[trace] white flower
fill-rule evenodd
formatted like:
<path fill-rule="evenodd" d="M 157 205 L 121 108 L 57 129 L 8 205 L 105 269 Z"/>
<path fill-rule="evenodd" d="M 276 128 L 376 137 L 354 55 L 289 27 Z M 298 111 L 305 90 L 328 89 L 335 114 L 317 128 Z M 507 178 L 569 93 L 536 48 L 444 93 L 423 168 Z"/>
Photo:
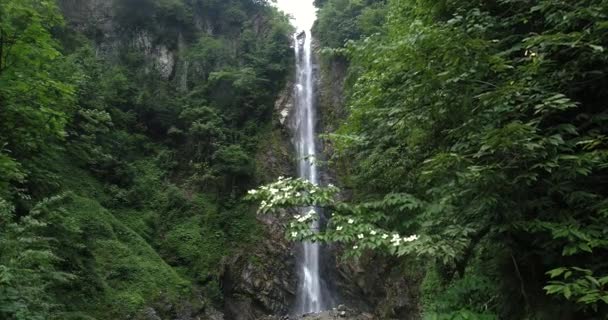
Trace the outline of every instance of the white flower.
<path fill-rule="evenodd" d="M 257 190 L 253 189 L 254 190 L 250 190 L 249 189 L 248 194 L 253 195 L 255 195 L 257 192 Z"/>
<path fill-rule="evenodd" d="M 371 230 L 370 233 L 371 235 L 375 235 L 378 233 L 374 230 Z"/>
<path fill-rule="evenodd" d="M 392 240 L 391 238 L 390 242 L 398 243 L 402 240 L 401 239 L 398 234 L 393 234 L 392 236 Z"/>
<path fill-rule="evenodd" d="M 352 219 L 348 219 L 348 223 L 351 224 L 355 223 L 354 222 L 354 220 Z"/>
<path fill-rule="evenodd" d="M 382 237 L 382 239 L 387 239 L 388 238 L 388 234 L 383 234 Z"/>
<path fill-rule="evenodd" d="M 359 239 L 363 239 L 364 237 L 364 235 L 363 234 L 359 234 L 358 237 Z"/>
<path fill-rule="evenodd" d="M 308 215 L 312 215 L 316 214 L 316 211 L 313 209 L 311 209 L 308 213 Z"/>
<path fill-rule="evenodd" d="M 295 220 L 296 219 L 298 219 L 302 216 L 300 215 L 294 215 Z"/>
<path fill-rule="evenodd" d="M 313 194 L 317 191 L 315 189 L 311 189 L 310 192 L 312 194 Z"/>
<path fill-rule="evenodd" d="M 328 184 L 329 189 L 330 188 L 333 188 L 334 186 L 334 185 L 330 183 L 331 184 Z"/>
<path fill-rule="evenodd" d="M 353 245 L 353 249 L 356 250 L 359 248 L 356 244 L 354 247 Z"/>
<path fill-rule="evenodd" d="M 343 226 L 340 226 L 336 227 L 336 230 L 339 231 L 343 230 Z"/>
<path fill-rule="evenodd" d="M 267 206 L 267 202 L 265 201 L 261 201 L 261 207 L 266 207 Z"/>
<path fill-rule="evenodd" d="M 301 193 L 300 192 L 296 192 L 295 196 L 296 194 L 296 197 L 300 197 L 301 195 Z"/>
<path fill-rule="evenodd" d="M 293 238 L 297 237 L 298 233 L 298 232 L 295 231 L 291 233 L 291 235 Z"/>
<path fill-rule="evenodd" d="M 400 243 L 401 239 L 397 239 L 397 240 L 393 242 L 393 246 L 395 246 L 395 247 L 400 245 Z"/>
<path fill-rule="evenodd" d="M 278 179 L 278 180 L 282 180 L 285 178 L 283 176 L 279 176 Z"/>
<path fill-rule="evenodd" d="M 405 242 L 411 242 L 416 240 L 420 237 L 417 235 L 410 235 L 412 236 L 406 237 L 402 240 Z"/>
<path fill-rule="evenodd" d="M 274 188 L 270 188 L 270 190 L 269 190 L 273 195 L 277 193 L 279 190 Z"/>

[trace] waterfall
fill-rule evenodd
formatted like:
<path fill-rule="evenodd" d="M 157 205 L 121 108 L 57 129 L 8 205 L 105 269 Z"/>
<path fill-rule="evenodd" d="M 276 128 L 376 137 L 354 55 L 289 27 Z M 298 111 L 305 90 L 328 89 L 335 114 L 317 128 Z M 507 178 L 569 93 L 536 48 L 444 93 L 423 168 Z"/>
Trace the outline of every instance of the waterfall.
<path fill-rule="evenodd" d="M 295 142 L 297 148 L 298 164 L 298 172 L 299 176 L 308 180 L 314 184 L 319 184 L 318 169 L 314 161 L 316 153 L 315 132 L 314 78 L 312 56 L 312 38 L 310 30 L 306 30 L 294 36 L 296 63 L 295 109 L 296 113 Z M 301 253 L 298 260 L 299 274 L 300 278 L 298 284 L 296 307 L 296 313 L 300 314 L 321 312 L 330 305 L 330 298 L 323 286 L 320 270 L 320 255 L 321 249 L 318 243 L 308 241 L 301 244 Z M 311 228 L 315 230 L 319 229 L 319 220 L 311 223 Z M 309 211 L 315 208 L 307 208 L 304 210 Z"/>
<path fill-rule="evenodd" d="M 316 9 L 312 0 L 277 0 L 277 6 L 291 15 L 299 32 L 294 35 L 294 47 L 296 60 L 295 111 L 293 119 L 295 120 L 294 131 L 294 142 L 298 159 L 298 171 L 299 177 L 306 179 L 315 184 L 319 184 L 319 176 L 318 169 L 315 163 L 316 149 L 316 138 L 315 124 L 316 120 L 315 105 L 314 67 L 313 63 L 312 44 L 313 40 L 311 30 L 316 19 Z M 324 248 L 318 243 L 310 242 L 304 242 L 300 245 L 297 264 L 299 278 L 294 311 L 297 314 L 316 313 L 333 307 L 334 301 L 333 295 L 325 284 L 322 264 Z M 320 222 L 316 221 L 309 226 L 314 230 L 319 230 Z M 306 208 L 303 213 L 317 209 L 313 208 Z"/>

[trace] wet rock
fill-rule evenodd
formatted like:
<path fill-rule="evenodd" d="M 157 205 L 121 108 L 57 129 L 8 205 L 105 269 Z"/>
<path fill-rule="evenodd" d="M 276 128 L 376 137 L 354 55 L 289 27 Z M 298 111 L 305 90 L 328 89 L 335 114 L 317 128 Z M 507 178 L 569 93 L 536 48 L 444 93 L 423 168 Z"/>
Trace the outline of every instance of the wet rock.
<path fill-rule="evenodd" d="M 275 111 L 279 118 L 279 122 L 282 126 L 287 124 L 287 120 L 291 114 L 294 107 L 293 95 L 294 89 L 294 84 L 290 82 L 286 86 L 280 94 L 278 98 L 275 103 Z"/>
<path fill-rule="evenodd" d="M 224 314 L 215 309 L 211 307 L 209 307 L 205 310 L 204 317 L 201 319 L 212 320 L 224 320 Z"/>
<path fill-rule="evenodd" d="M 341 305 L 331 310 L 318 313 L 314 313 L 296 316 L 265 316 L 255 320 L 379 320 L 375 317 L 369 313 L 359 311 L 348 307 L 344 305 Z"/>
<path fill-rule="evenodd" d="M 141 317 L 142 320 L 162 320 L 158 315 L 155 309 L 150 307 L 146 307 L 142 312 Z"/>
<path fill-rule="evenodd" d="M 224 262 L 225 268 L 222 277 L 222 283 L 225 295 L 225 313 L 227 319 L 242 320 L 249 320 L 258 319 L 267 315 L 285 315 L 289 313 L 291 305 L 295 298 L 296 284 L 296 271 L 292 243 L 285 239 L 284 234 L 285 227 L 281 219 L 275 216 L 260 216 L 258 220 L 263 225 L 264 235 L 258 244 L 247 249 Z"/>

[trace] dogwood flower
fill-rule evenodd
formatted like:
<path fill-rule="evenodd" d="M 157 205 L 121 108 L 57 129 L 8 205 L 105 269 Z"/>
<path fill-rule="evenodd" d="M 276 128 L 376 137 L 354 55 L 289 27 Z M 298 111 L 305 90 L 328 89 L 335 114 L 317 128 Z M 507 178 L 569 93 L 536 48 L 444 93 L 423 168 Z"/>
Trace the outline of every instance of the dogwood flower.
<path fill-rule="evenodd" d="M 291 235 L 293 238 L 297 237 L 298 233 L 298 232 L 295 231 L 291 233 Z"/>
<path fill-rule="evenodd" d="M 359 234 L 358 237 L 359 239 L 363 239 L 364 237 L 364 235 L 363 234 Z"/>
<path fill-rule="evenodd" d="M 352 249 L 356 250 L 360 247 L 356 245 L 352 247 L 354 248 Z"/>
<path fill-rule="evenodd" d="M 406 242 L 411 242 L 416 240 L 420 237 L 417 235 L 411 235 L 411 236 L 403 238 L 403 241 Z"/>
<path fill-rule="evenodd" d="M 336 230 L 339 231 L 343 230 L 343 226 L 340 226 L 336 227 Z"/>
<path fill-rule="evenodd" d="M 354 222 L 354 220 L 352 219 L 348 219 L 348 223 L 351 224 L 355 223 Z"/>
<path fill-rule="evenodd" d="M 388 234 L 383 234 L 382 237 L 382 239 L 387 239 L 388 238 Z"/>
<path fill-rule="evenodd" d="M 371 230 L 370 233 L 371 235 L 375 235 L 378 233 L 374 230 Z"/>
<path fill-rule="evenodd" d="M 248 194 L 253 195 L 255 195 L 257 192 L 257 190 L 253 189 L 254 190 L 250 190 L 249 189 Z"/>

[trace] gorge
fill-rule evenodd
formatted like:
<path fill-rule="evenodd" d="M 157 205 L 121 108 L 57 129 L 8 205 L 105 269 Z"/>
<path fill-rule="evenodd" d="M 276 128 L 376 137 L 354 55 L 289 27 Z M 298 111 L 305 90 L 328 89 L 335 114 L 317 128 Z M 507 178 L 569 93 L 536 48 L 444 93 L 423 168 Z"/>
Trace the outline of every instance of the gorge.
<path fill-rule="evenodd" d="M 608 42 L 608 2 L 604 0 L 532 0 L 0 0 L 0 320 L 606 320 L 608 313 Z"/>

